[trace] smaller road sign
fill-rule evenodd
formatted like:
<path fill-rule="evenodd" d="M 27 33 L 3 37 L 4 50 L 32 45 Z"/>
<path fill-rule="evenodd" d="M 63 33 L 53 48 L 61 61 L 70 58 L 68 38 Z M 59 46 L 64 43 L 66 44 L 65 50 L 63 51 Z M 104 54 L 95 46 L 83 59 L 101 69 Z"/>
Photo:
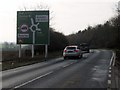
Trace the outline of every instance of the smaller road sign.
<path fill-rule="evenodd" d="M 21 24 L 20 30 L 23 32 L 27 32 L 28 30 L 28 26 L 24 24 L 22 26 Z"/>

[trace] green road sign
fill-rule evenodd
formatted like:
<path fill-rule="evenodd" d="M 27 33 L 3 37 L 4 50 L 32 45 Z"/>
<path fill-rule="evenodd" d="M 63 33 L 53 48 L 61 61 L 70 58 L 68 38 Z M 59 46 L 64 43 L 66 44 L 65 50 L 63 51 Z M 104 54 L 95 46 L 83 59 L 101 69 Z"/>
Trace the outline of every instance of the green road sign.
<path fill-rule="evenodd" d="M 49 11 L 18 11 L 17 14 L 17 44 L 49 44 Z"/>

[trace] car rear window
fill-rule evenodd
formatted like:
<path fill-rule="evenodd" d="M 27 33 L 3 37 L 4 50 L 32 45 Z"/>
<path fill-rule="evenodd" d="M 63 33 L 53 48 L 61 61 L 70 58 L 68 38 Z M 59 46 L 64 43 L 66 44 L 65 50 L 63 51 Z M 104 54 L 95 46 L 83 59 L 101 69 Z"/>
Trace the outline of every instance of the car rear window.
<path fill-rule="evenodd" d="M 76 49 L 76 47 L 68 47 L 65 49 Z"/>

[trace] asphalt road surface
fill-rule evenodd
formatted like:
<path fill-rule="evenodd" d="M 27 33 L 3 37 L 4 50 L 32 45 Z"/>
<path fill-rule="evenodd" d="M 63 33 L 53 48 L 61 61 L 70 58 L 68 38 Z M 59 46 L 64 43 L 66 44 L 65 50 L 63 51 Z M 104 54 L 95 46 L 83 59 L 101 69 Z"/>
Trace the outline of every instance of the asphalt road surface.
<path fill-rule="evenodd" d="M 43 62 L 36 64 L 22 67 L 5 71 L 2 72 L 2 88 L 8 89 L 23 88 L 107 88 L 108 72 L 109 67 L 110 65 L 110 61 L 113 54 L 113 52 L 109 50 L 93 50 L 89 53 L 87 53 L 83 55 L 83 58 L 79 59 L 69 59 L 65 60 L 62 58 L 60 58 Z"/>

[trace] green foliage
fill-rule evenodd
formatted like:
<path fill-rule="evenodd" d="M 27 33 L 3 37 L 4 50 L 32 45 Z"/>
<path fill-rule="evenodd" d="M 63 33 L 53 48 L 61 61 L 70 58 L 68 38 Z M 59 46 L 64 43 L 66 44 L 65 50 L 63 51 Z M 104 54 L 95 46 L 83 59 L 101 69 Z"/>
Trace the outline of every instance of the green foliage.
<path fill-rule="evenodd" d="M 50 27 L 50 41 L 49 50 L 52 51 L 56 51 L 63 50 L 64 49 L 67 44 L 68 46 L 68 41 L 66 37 L 61 33 L 53 31 L 52 27 L 51 29 Z"/>

